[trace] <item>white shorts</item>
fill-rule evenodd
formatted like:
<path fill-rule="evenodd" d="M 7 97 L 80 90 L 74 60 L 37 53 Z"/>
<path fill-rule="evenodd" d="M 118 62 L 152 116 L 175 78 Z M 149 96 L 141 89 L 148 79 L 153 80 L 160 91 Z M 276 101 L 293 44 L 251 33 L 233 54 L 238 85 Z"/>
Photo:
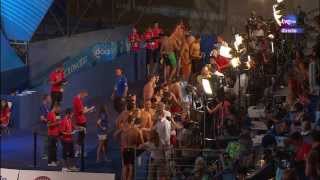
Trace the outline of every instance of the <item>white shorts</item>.
<path fill-rule="evenodd" d="M 107 135 L 106 134 L 104 135 L 98 135 L 98 138 L 100 141 L 105 140 L 107 139 Z"/>

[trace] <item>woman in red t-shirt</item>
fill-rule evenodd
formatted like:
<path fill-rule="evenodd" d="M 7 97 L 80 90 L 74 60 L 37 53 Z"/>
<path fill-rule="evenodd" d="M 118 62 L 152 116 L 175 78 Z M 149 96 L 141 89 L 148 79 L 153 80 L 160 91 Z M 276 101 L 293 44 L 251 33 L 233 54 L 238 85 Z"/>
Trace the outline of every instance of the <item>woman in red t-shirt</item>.
<path fill-rule="evenodd" d="M 0 118 L 0 124 L 2 128 L 6 128 L 9 124 L 10 119 L 11 115 L 11 110 L 9 106 L 7 101 L 5 100 L 1 100 Z"/>

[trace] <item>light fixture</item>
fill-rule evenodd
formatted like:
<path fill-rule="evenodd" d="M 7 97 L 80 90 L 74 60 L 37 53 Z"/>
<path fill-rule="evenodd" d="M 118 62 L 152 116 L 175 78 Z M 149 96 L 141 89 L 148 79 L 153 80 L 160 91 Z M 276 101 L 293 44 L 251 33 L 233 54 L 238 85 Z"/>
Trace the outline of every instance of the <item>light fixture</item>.
<path fill-rule="evenodd" d="M 207 79 L 202 79 L 202 84 L 204 92 L 208 95 L 212 95 L 213 94 L 212 89 L 210 83 L 211 82 Z"/>
<path fill-rule="evenodd" d="M 248 59 L 246 63 L 247 68 L 250 69 L 251 67 L 251 57 L 252 56 L 248 55 Z"/>
<path fill-rule="evenodd" d="M 231 63 L 232 67 L 233 67 L 235 68 L 239 66 L 241 62 L 240 61 L 239 57 L 234 57 L 231 59 Z"/>
<path fill-rule="evenodd" d="M 235 38 L 234 46 L 237 52 L 239 52 L 239 47 L 242 43 L 243 41 L 243 37 L 238 34 L 237 35 L 236 33 Z"/>
<path fill-rule="evenodd" d="M 280 10 L 278 10 L 279 5 L 285 1 L 283 0 L 277 0 L 277 4 L 274 4 L 273 7 L 273 15 L 276 22 L 280 27 L 282 22 L 281 20 L 283 16 L 282 11 Z"/>
<path fill-rule="evenodd" d="M 223 45 L 222 45 L 219 50 L 220 57 L 221 56 L 227 58 L 232 58 L 232 55 L 230 54 L 231 48 L 227 46 Z"/>

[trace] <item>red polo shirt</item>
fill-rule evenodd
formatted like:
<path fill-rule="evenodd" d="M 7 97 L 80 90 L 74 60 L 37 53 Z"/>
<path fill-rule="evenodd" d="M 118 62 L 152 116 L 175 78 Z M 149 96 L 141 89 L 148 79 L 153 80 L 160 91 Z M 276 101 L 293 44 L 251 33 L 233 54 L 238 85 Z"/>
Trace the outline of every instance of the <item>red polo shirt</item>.
<path fill-rule="evenodd" d="M 156 48 L 155 41 L 153 39 L 154 35 L 153 37 L 153 33 L 152 31 L 148 31 L 144 34 L 144 38 L 146 42 L 146 49 L 150 49 L 152 50 Z"/>
<path fill-rule="evenodd" d="M 7 108 L 1 110 L 0 115 L 0 121 L 1 119 L 0 123 L 1 125 L 6 126 L 9 124 L 10 116 L 10 108 L 7 107 Z"/>
<path fill-rule="evenodd" d="M 76 122 L 77 125 L 85 125 L 86 123 L 86 118 L 84 114 L 84 107 L 82 99 L 78 96 L 75 96 L 73 100 L 73 109 L 74 115 Z"/>
<path fill-rule="evenodd" d="M 155 41 L 155 47 L 154 48 L 156 49 L 160 47 L 160 39 L 159 41 L 160 33 L 162 33 L 163 32 L 161 28 L 157 27 L 159 28 L 153 28 L 152 31 L 153 37 L 156 38 Z"/>
<path fill-rule="evenodd" d="M 140 35 L 136 32 L 134 33 L 132 33 L 130 34 L 128 39 L 129 39 L 131 46 L 131 50 L 134 52 L 138 51 L 140 48 L 139 44 L 140 40 Z"/>
<path fill-rule="evenodd" d="M 72 121 L 71 121 L 70 117 L 66 116 L 66 118 L 65 116 L 61 122 L 60 129 L 61 132 L 68 133 L 72 133 L 73 129 Z M 61 140 L 65 142 L 72 142 L 73 138 L 72 140 L 72 136 L 71 134 L 67 135 L 63 134 L 61 137 Z"/>
<path fill-rule="evenodd" d="M 56 137 L 59 136 L 60 133 L 59 128 L 59 124 L 55 124 L 57 125 L 49 126 L 48 129 L 48 136 L 52 136 Z M 55 123 L 57 122 L 56 115 L 54 112 L 49 112 L 47 116 L 48 123 Z"/>
<path fill-rule="evenodd" d="M 53 83 L 51 87 L 51 92 L 62 92 L 62 83 L 61 83 L 64 79 L 64 72 L 62 71 L 55 71 L 51 73 L 50 76 L 50 81 Z"/>

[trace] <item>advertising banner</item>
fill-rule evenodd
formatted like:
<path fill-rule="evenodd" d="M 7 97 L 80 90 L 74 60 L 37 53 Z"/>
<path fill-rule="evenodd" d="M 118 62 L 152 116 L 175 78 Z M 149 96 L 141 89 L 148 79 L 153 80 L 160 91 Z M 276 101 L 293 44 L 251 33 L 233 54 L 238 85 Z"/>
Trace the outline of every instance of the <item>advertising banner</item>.
<path fill-rule="evenodd" d="M 26 170 L 22 170 L 20 171 L 19 180 L 86 180 L 90 179 L 95 180 L 113 180 L 115 179 L 115 175 L 113 174 L 99 173 L 92 173 L 72 172 L 67 172 L 47 171 L 38 171 Z"/>
<path fill-rule="evenodd" d="M 0 171 L 0 180 L 17 180 L 19 176 L 19 170 L 11 169 L 5 169 L 1 168 Z"/>

